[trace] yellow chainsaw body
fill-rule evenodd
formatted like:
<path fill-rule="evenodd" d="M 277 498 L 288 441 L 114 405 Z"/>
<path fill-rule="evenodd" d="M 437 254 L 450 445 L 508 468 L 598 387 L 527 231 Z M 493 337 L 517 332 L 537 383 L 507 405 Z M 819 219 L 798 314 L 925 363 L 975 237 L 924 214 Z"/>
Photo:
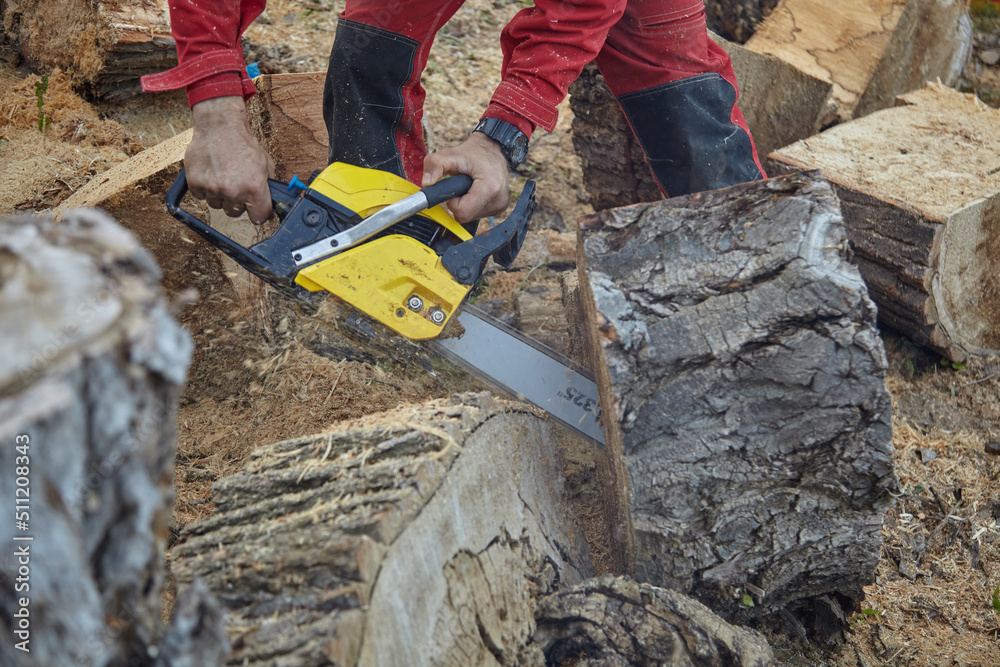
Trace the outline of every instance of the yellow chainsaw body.
<path fill-rule="evenodd" d="M 454 314 L 473 286 L 458 283 L 444 267 L 435 251 L 415 238 L 400 234 L 393 234 L 365 242 L 302 269 L 294 281 L 311 292 L 326 290 L 405 337 L 416 340 L 436 337 Z M 419 191 L 417 186 L 392 173 L 334 162 L 309 183 L 311 189 L 345 206 L 365 219 L 384 207 Z M 443 227 L 460 242 L 473 237 L 441 206 L 436 206 L 419 214 Z"/>

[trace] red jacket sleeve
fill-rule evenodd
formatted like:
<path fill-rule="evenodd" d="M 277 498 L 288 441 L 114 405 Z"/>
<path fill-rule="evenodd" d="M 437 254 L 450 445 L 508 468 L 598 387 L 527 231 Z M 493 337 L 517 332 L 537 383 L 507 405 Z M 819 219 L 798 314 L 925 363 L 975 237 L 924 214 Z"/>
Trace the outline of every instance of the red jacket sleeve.
<path fill-rule="evenodd" d="M 556 107 L 565 97 L 570 85 L 596 56 L 604 44 L 609 31 L 622 16 L 626 2 L 622 0 L 536 0 L 534 6 L 521 10 L 504 29 L 501 38 L 503 56 L 502 79 L 484 116 L 500 118 L 517 126 L 529 136 L 536 125 L 552 132 L 558 117 Z"/>
<path fill-rule="evenodd" d="M 241 95 L 245 100 L 257 92 L 246 73 L 240 42 L 241 36 L 249 25 L 264 10 L 265 0 L 169 0 L 170 21 L 178 56 L 178 66 L 164 72 L 143 76 L 141 80 L 143 91 L 154 92 L 186 88 L 190 106 L 204 100 L 217 97 Z"/>

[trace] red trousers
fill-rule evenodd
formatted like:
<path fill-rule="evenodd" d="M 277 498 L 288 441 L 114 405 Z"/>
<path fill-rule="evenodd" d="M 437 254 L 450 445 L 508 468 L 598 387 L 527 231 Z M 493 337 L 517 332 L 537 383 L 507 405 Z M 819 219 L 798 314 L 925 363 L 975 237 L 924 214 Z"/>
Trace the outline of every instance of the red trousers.
<path fill-rule="evenodd" d="M 556 107 L 585 65 L 594 59 L 614 96 L 619 98 L 707 74 L 714 74 L 732 89 L 733 103 L 728 109 L 714 111 L 719 121 L 744 134 L 749 143 L 752 177 L 763 175 L 744 117 L 735 104 L 737 82 L 728 56 L 707 34 L 705 9 L 702 0 L 537 0 L 533 6 L 520 10 L 502 32 L 501 43 L 504 55 L 502 79 L 485 114 L 516 124 L 529 136 L 536 125 L 551 131 L 557 120 Z M 426 150 L 420 121 L 425 94 L 419 80 L 435 35 L 463 4 L 463 0 L 349 0 L 340 18 L 409 38 L 417 45 L 410 75 L 402 87 L 402 108 L 396 127 L 396 145 L 406 177 L 418 183 Z M 647 118 L 649 114 L 627 114 L 641 142 L 643 131 L 656 143 L 657 128 L 637 128 L 635 118 Z M 684 119 L 661 129 L 684 131 Z"/>

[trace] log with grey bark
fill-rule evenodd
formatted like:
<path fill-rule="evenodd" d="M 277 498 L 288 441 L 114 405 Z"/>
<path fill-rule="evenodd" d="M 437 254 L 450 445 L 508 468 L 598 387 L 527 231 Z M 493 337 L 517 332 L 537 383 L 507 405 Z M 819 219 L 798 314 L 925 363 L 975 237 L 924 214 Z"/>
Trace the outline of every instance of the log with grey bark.
<path fill-rule="evenodd" d="M 611 210 L 581 219 L 581 298 L 592 365 L 598 371 L 609 448 L 622 448 L 628 472 L 637 545 L 636 572 L 640 579 L 694 595 L 725 615 L 747 609 L 743 596 L 756 601 L 754 614 L 836 593 L 850 606 L 862 597 L 862 586 L 872 582 L 881 544 L 880 527 L 893 487 L 890 400 L 884 382 L 887 361 L 875 325 L 875 310 L 855 267 L 845 259 L 846 239 L 836 196 L 816 171 L 664 201 Z"/>
<path fill-rule="evenodd" d="M 0 540 L 5 546 L 0 563 L 0 663 L 6 665 L 145 665 L 218 664 L 225 642 L 214 601 L 197 588 L 177 603 L 181 612 L 166 637 L 160 617 L 165 542 L 173 498 L 172 481 L 176 405 L 191 353 L 191 340 L 173 318 L 159 285 L 159 269 L 130 233 L 95 209 L 68 211 L 63 222 L 25 216 L 0 222 L 0 494 L 14 505 L 16 496 L 24 499 L 22 523 L 15 531 L 14 517 L 0 524 Z"/>
<path fill-rule="evenodd" d="M 673 591 L 604 574 L 540 600 L 536 616 L 538 626 L 533 639 L 546 656 L 548 665 L 572 665 L 576 667 L 657 667 L 668 664 L 675 667 L 764 667 L 774 664 L 774 657 L 766 641 L 754 632 L 728 624 L 699 602 Z"/>
<path fill-rule="evenodd" d="M 428 403 L 337 425 L 328 433 L 258 448 L 244 472 L 217 482 L 213 496 L 218 508 L 214 516 L 189 526 L 172 550 L 171 570 L 181 587 L 198 575 L 220 598 L 228 612 L 228 630 L 235 643 L 229 660 L 232 665 L 406 665 L 539 664 L 539 652 L 528 644 L 535 627 L 532 599 L 561 585 L 579 582 L 593 572 L 588 549 L 563 480 L 564 463 L 555 443 L 557 432 L 535 413 L 481 394 Z"/>

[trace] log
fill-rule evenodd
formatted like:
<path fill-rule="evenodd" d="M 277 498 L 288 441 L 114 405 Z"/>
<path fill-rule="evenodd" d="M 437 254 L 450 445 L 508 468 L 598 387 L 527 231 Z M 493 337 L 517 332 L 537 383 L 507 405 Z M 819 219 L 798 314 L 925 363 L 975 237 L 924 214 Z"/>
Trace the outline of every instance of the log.
<path fill-rule="evenodd" d="M 663 197 L 646 164 L 642 149 L 632 133 L 623 113 L 595 66 L 591 64 L 586 67 L 579 77 L 570 87 L 570 105 L 573 115 L 572 127 L 574 148 L 581 160 L 584 183 L 591 206 L 598 211 L 639 202 L 654 201 Z"/>
<path fill-rule="evenodd" d="M 873 580 L 880 553 L 882 519 L 896 484 L 892 465 L 891 402 L 884 383 L 887 361 L 875 324 L 875 309 L 854 266 L 845 261 L 845 231 L 832 187 L 815 171 L 599 213 L 580 219 L 580 296 L 590 367 L 596 369 L 608 450 L 624 453 L 636 535 L 636 578 L 694 596 L 725 617 L 763 614 L 792 604 L 804 609 L 810 599 L 836 594 L 850 610 Z M 756 603 L 752 609 L 742 602 L 744 594 Z"/>
<path fill-rule="evenodd" d="M 972 28 L 965 4 L 941 0 L 896 0 L 874 3 L 857 0 L 782 0 L 758 28 L 746 45 L 753 52 L 774 55 L 818 79 L 832 83 L 835 107 L 822 124 L 840 122 L 892 106 L 895 96 L 923 87 L 925 81 L 939 79 L 947 85 L 953 84 L 960 75 L 971 49 Z"/>
<path fill-rule="evenodd" d="M 538 627 L 533 638 L 543 651 L 549 665 L 573 665 L 579 667 L 619 666 L 658 667 L 665 664 L 695 667 L 764 667 L 774 664 L 774 657 L 765 640 L 751 631 L 730 625 L 713 614 L 707 607 L 681 594 L 646 584 L 605 575 L 561 591 L 540 601 L 536 615 Z"/>
<path fill-rule="evenodd" d="M 197 577 L 205 581 L 227 610 L 227 629 L 235 644 L 228 660 L 231 665 L 402 665 L 541 664 L 538 652 L 527 644 L 535 628 L 532 598 L 583 580 L 593 572 L 588 548 L 563 481 L 564 462 L 556 443 L 557 430 L 523 406 L 496 401 L 488 393 L 459 396 L 336 425 L 327 433 L 257 448 L 243 473 L 217 481 L 212 494 L 218 510 L 208 519 L 189 525 L 171 551 L 171 570 L 181 588 Z"/>
<path fill-rule="evenodd" d="M 977 100 L 935 83 L 899 99 L 901 105 L 834 128 L 771 154 L 770 168 L 776 171 L 818 168 L 834 184 L 842 205 L 849 236 L 862 275 L 878 307 L 880 321 L 957 362 L 971 355 L 996 354 L 1000 349 L 1000 293 L 995 272 L 998 254 L 996 223 L 1000 206 L 1000 113 Z"/>
<path fill-rule="evenodd" d="M 142 75 L 167 69 L 177 64 L 175 44 L 171 34 L 166 0 L 142 0 L 135 2 L 124 2 L 80 0 L 19 0 L 5 3 L 2 18 L 3 31 L 14 41 L 29 65 L 38 70 L 49 70 L 57 67 L 71 73 L 76 80 L 96 96 L 109 100 L 119 100 L 140 92 L 139 79 Z"/>
<path fill-rule="evenodd" d="M 635 140 L 619 107 L 594 66 L 589 66 L 570 88 L 574 145 L 581 160 L 585 185 L 592 205 L 596 211 L 663 198 L 647 167 L 641 148 Z M 740 87 L 739 106 L 746 118 L 760 156 L 813 134 L 820 129 L 819 121 L 828 108 L 832 84 L 818 79 L 773 56 L 757 53 L 713 35 L 713 39 L 729 53 Z"/>
<path fill-rule="evenodd" d="M 191 338 L 174 320 L 158 284 L 159 270 L 134 237 L 98 211 L 70 211 L 62 222 L 24 216 L 0 222 L 0 471 L 0 490 L 24 515 L 0 525 L 0 540 L 6 545 L 0 563 L 0 663 L 9 666 L 152 664 L 157 651 L 161 665 L 219 665 L 225 640 L 214 600 L 197 588 L 183 598 L 165 644 L 160 611 L 167 529 L 173 501 L 172 479 L 177 404 L 191 352 Z"/>
<path fill-rule="evenodd" d="M 705 2 L 707 23 L 710 30 L 729 41 L 743 44 L 753 35 L 759 23 L 771 13 L 779 0 L 708 0 Z"/>
<path fill-rule="evenodd" d="M 305 181 L 314 170 L 325 168 L 329 162 L 329 136 L 322 113 L 322 100 L 325 72 L 264 75 L 253 80 L 260 93 L 249 101 L 247 110 L 251 128 L 264 148 L 276 163 L 276 178 L 287 182 L 295 174 Z"/>
<path fill-rule="evenodd" d="M 515 323 L 516 328 L 537 341 L 562 354 L 567 354 L 569 349 L 569 327 L 563 302 L 563 294 L 560 285 L 556 284 L 540 284 L 515 291 L 513 297 L 516 316 Z"/>

